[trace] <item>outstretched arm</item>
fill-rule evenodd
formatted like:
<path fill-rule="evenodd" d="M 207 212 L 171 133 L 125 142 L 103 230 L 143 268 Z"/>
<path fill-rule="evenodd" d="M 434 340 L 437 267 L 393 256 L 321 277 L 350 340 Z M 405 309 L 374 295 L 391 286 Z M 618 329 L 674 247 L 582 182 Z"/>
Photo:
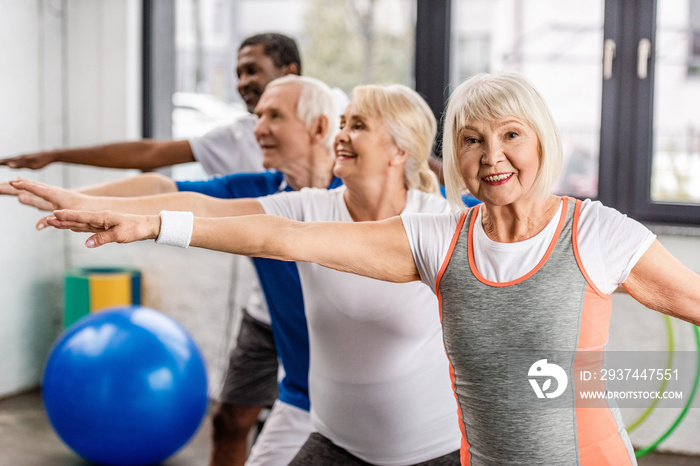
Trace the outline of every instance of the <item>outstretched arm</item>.
<path fill-rule="evenodd" d="M 60 149 L 19 155 L 14 157 L 0 159 L 0 166 L 5 165 L 11 168 L 19 168 L 40 169 L 54 162 L 60 162 L 113 168 L 136 169 L 146 170 L 194 161 L 194 157 L 188 141 L 168 141 L 140 140 L 102 145 L 75 149 Z"/>
<path fill-rule="evenodd" d="M 83 194 L 94 196 L 105 196 L 128 197 L 143 196 L 176 192 L 178 191 L 177 185 L 174 180 L 164 175 L 156 173 L 147 173 L 110 182 L 87 186 L 73 190 Z"/>
<path fill-rule="evenodd" d="M 58 206 L 51 202 L 22 189 L 16 188 L 11 184 L 14 182 L 2 182 L 0 185 L 0 195 L 15 196 L 20 203 L 34 207 L 40 210 L 50 211 L 56 209 Z"/>
<path fill-rule="evenodd" d="M 176 183 L 171 179 L 163 175 L 154 173 L 148 173 L 111 182 L 87 186 L 73 190 L 68 190 L 61 188 L 21 179 L 0 183 L 0 195 L 16 196 L 20 203 L 34 207 L 40 210 L 51 211 L 58 208 L 76 208 L 91 210 L 90 205 L 85 202 L 85 198 L 73 195 L 75 193 L 92 196 L 134 197 L 178 192 Z"/>
<path fill-rule="evenodd" d="M 121 212 L 139 214 L 156 214 L 162 210 L 189 211 L 200 217 L 215 217 L 257 214 L 265 212 L 255 199 L 220 199 L 193 192 L 175 192 L 157 195 L 130 197 L 91 196 L 33 181 L 20 179 L 9 182 L 10 188 L 18 191 L 17 197 L 21 202 L 44 210 L 65 209 L 94 211 L 101 210 L 110 210 Z M 37 223 L 37 228 L 41 229 L 47 225 L 45 217 Z"/>
<path fill-rule="evenodd" d="M 269 215 L 249 215 L 251 216 L 216 218 L 195 218 L 190 242 L 192 246 L 242 255 L 271 258 L 280 260 L 313 262 L 330 268 L 386 281 L 403 282 L 419 280 L 418 274 L 401 219 L 397 217 L 377 222 L 299 222 Z M 157 238 L 161 232 L 160 217 L 153 215 L 141 216 L 102 211 L 98 212 L 56 211 L 48 220 L 48 224 L 57 228 L 94 233 L 86 242 L 87 247 L 96 247 L 111 242 L 124 243 Z"/>
<path fill-rule="evenodd" d="M 648 308 L 667 314 L 700 326 L 700 276 L 683 265 L 674 257 L 656 240 L 639 260 L 630 273 L 623 286 L 632 297 Z"/>

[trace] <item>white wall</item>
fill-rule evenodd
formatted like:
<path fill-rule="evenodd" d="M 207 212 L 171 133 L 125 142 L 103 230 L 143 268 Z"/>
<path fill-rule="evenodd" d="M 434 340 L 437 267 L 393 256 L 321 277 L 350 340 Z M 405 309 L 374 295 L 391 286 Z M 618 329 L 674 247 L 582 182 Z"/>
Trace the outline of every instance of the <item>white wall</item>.
<path fill-rule="evenodd" d="M 2 310 L 0 314 L 0 350 L 4 356 L 0 360 L 0 394 L 11 393 L 37 384 L 44 358 L 58 327 L 62 295 L 58 280 L 64 269 L 63 237 L 59 235 L 40 235 L 33 232 L 34 213 L 6 199 L 0 199 L 0 210 L 3 218 L 0 229 L 0 295 L 2 299 Z M 3 52 L 0 56 L 0 98 L 3 109 L 0 113 L 0 125 L 3 129 L 3 137 L 0 141 L 0 153 L 9 155 L 19 151 L 31 151 L 61 142 L 62 129 L 60 97 L 61 68 L 57 58 L 61 56 L 60 19 L 46 11 L 40 2 L 17 2 L 5 0 L 0 3 L 3 13 L 0 17 L 0 42 Z M 62 177 L 61 168 L 55 167 L 36 174 L 35 178 L 51 183 L 61 183 Z M 0 168 L 0 180 L 16 176 Z M 47 75 L 56 76 L 57 80 L 50 83 L 43 78 Z"/>

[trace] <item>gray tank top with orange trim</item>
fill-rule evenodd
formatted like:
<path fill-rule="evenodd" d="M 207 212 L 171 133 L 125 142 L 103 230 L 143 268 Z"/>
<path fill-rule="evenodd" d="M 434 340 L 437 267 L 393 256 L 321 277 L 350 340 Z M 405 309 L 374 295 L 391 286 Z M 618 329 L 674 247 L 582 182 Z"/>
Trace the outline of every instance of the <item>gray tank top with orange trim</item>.
<path fill-rule="evenodd" d="M 475 207 L 469 210 L 437 284 L 437 291 L 440 301 L 445 347 L 453 370 L 454 388 L 458 401 L 463 434 L 466 439 L 471 465 L 533 464 L 560 465 L 581 464 L 577 435 L 577 425 L 573 382 L 556 398 L 538 398 L 531 379 L 542 388 L 543 382 L 530 374 L 542 359 L 561 367 L 570 382 L 579 338 L 581 318 L 587 282 L 579 267 L 573 250 L 572 235 L 575 201 L 567 198 L 557 232 L 546 255 L 533 271 L 522 279 L 502 284 L 489 283 L 479 275 L 469 256 L 470 241 L 469 226 L 476 213 Z M 629 444 L 622 427 L 620 441 Z M 552 382 L 550 394 L 558 383 Z M 632 454 L 629 464 L 634 463 Z"/>

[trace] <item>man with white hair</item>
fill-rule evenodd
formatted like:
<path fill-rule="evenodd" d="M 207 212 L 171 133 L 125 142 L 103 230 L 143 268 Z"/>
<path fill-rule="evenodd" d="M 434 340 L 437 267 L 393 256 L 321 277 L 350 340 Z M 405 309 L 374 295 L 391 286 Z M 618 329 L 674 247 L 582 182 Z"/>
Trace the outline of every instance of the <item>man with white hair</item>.
<path fill-rule="evenodd" d="M 329 88 L 315 79 L 296 76 L 288 76 L 271 81 L 254 110 L 258 118 L 254 133 L 263 153 L 263 167 L 278 171 L 253 174 L 236 174 L 201 182 L 176 182 L 179 191 L 194 191 L 220 198 L 260 197 L 284 191 L 295 191 L 305 187 L 332 188 L 339 186 L 340 182 L 332 173 L 334 162 L 332 151 L 333 138 L 338 127 L 336 112 Z M 271 328 L 279 357 L 286 372 L 279 385 L 279 397 L 260 435 L 253 446 L 247 465 L 287 465 L 311 432 L 309 412 L 308 377 L 309 353 L 308 332 L 299 278 L 295 264 L 265 259 L 253 259 L 265 296 L 271 319 Z M 249 321 L 234 353 L 226 385 L 237 384 L 236 364 L 254 362 L 255 358 L 244 354 L 248 352 L 258 353 L 262 345 L 255 335 L 255 327 L 260 325 L 248 316 L 244 316 L 244 324 Z"/>

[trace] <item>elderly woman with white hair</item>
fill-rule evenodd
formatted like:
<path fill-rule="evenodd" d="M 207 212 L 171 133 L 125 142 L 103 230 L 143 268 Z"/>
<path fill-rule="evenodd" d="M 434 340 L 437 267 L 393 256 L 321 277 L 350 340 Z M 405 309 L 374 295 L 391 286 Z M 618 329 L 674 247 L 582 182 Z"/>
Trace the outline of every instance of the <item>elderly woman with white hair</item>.
<path fill-rule="evenodd" d="M 583 354 L 601 355 L 607 341 L 611 304 L 610 295 L 620 284 L 644 306 L 695 323 L 700 323 L 700 277 L 673 258 L 644 226 L 616 211 L 597 203 L 552 195 L 549 191 L 561 164 L 562 152 L 557 129 L 542 97 L 526 79 L 516 74 L 477 75 L 459 86 L 451 96 L 445 120 L 444 153 L 448 198 L 457 204 L 465 188 L 484 203 L 455 213 L 422 214 L 408 213 L 377 222 L 338 222 L 302 223 L 267 215 L 217 219 L 194 218 L 190 245 L 229 252 L 309 262 L 378 279 L 397 282 L 423 281 L 436 292 L 453 387 L 459 406 L 459 423 L 462 433 L 461 464 L 574 464 L 603 465 L 636 464 L 634 453 L 615 405 L 604 403 L 602 408 L 590 409 L 576 405 L 575 384 L 558 380 L 563 404 L 528 407 L 513 381 L 513 364 L 521 383 L 556 364 L 570 378 Z M 86 241 L 89 248 L 108 243 L 167 237 L 173 232 L 156 216 L 128 216 L 107 212 L 56 211 L 49 225 L 96 233 Z M 529 360 L 526 367 L 517 367 L 524 354 L 546 358 Z M 394 319 L 413 318 L 397 314 Z"/>

